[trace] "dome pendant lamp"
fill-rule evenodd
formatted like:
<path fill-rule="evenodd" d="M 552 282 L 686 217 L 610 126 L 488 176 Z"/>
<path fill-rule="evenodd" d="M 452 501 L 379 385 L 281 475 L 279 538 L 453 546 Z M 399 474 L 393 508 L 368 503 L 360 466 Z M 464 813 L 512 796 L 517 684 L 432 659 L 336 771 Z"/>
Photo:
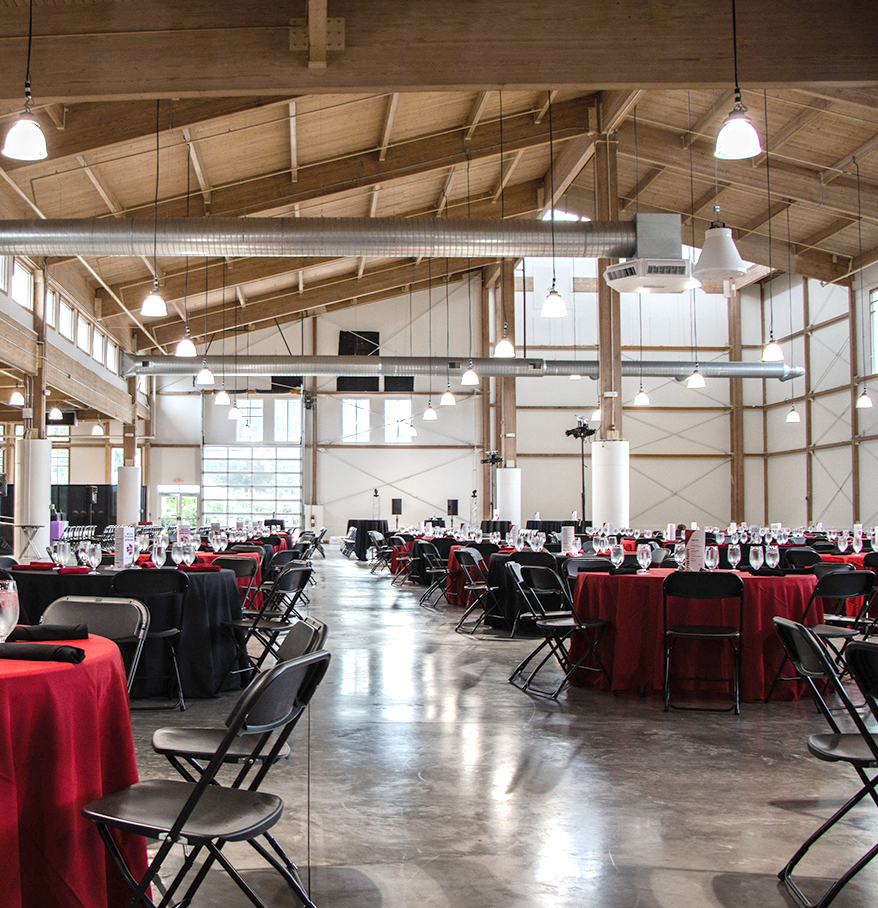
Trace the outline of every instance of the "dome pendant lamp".
<path fill-rule="evenodd" d="M 32 102 L 30 74 L 30 68 L 33 28 L 33 0 L 30 1 L 24 109 L 6 135 L 2 153 L 6 157 L 17 160 L 30 161 L 44 160 L 47 156 L 47 147 L 45 137 L 36 119 L 30 110 Z"/>
<path fill-rule="evenodd" d="M 760 154 L 762 150 L 759 136 L 748 115 L 747 109 L 742 102 L 742 96 L 738 80 L 737 41 L 736 9 L 735 0 L 732 1 L 733 55 L 734 63 L 735 103 L 718 134 L 714 154 L 716 158 L 724 160 L 738 160 L 752 158 Z"/>

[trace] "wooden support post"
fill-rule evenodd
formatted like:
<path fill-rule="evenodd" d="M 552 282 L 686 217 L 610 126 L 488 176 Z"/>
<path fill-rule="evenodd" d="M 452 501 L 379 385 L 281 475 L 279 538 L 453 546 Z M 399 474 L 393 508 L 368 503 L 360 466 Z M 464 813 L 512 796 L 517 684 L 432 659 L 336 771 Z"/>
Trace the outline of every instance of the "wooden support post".
<path fill-rule="evenodd" d="M 809 291 L 808 278 L 802 278 L 803 298 L 803 331 L 805 377 L 805 398 L 804 407 L 806 462 L 806 525 L 813 525 L 813 473 L 812 400 L 811 369 L 811 330 Z M 791 338 L 790 345 L 795 342 Z"/>
<path fill-rule="evenodd" d="M 28 400 L 33 409 L 33 419 L 29 438 L 47 438 L 46 416 L 47 366 L 46 353 L 47 349 L 45 316 L 47 284 L 47 269 L 45 265 L 34 273 L 34 287 L 34 329 L 37 334 L 38 352 L 37 370 L 33 381 L 32 392 Z"/>
<path fill-rule="evenodd" d="M 499 423 L 499 412 L 494 412 L 494 423 L 492 427 L 491 385 L 494 380 L 495 391 L 495 404 L 499 409 L 500 382 L 480 375 L 479 397 L 481 401 L 482 445 L 481 459 L 484 459 L 485 453 L 490 450 L 499 450 L 499 445 L 496 441 Z M 488 331 L 488 317 L 490 294 L 483 269 L 482 277 L 479 334 L 479 356 L 486 356 L 489 342 Z M 491 519 L 495 503 L 491 501 L 491 467 L 487 464 L 481 464 L 481 509 L 482 519 Z M 466 280 L 471 280 L 471 275 L 467 274 Z"/>
<path fill-rule="evenodd" d="M 123 424 L 123 466 L 132 467 L 136 465 L 137 434 L 136 407 L 137 397 L 137 378 L 131 376 L 128 380 L 128 391 L 132 403 L 130 421 Z"/>
<path fill-rule="evenodd" d="M 729 380 L 730 392 L 730 442 L 731 464 L 730 519 L 734 522 L 739 523 L 743 522 L 745 513 L 744 427 L 743 402 L 743 379 L 733 377 Z M 731 361 L 742 361 L 742 333 L 740 296 L 733 284 L 728 301 L 729 357 Z"/>
<path fill-rule="evenodd" d="M 504 377 L 498 381 L 502 386 L 502 407 L 500 413 L 500 452 L 507 466 L 512 467 L 516 466 L 517 450 L 516 384 L 515 377 Z M 501 337 L 505 313 L 509 333 L 514 339 L 514 260 L 505 259 L 503 263 L 503 267 L 500 281 L 495 286 L 495 341 Z"/>
<path fill-rule="evenodd" d="M 598 436 L 602 440 L 622 440 L 622 409 L 620 297 L 619 293 L 611 289 L 601 277 L 606 267 L 618 261 L 614 259 L 598 259 L 598 301 L 599 323 L 598 351 L 599 359 L 599 388 L 601 412 L 602 416 Z M 595 141 L 595 190 L 597 219 L 603 221 L 615 221 L 619 219 L 618 202 L 619 198 L 616 160 L 617 138 L 615 134 L 599 134 Z"/>

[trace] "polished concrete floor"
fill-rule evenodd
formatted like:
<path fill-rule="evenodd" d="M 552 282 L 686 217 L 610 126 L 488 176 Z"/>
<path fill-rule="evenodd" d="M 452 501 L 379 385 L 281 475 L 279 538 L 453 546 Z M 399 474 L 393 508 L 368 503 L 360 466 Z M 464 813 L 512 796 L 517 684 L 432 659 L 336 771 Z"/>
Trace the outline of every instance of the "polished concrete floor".
<path fill-rule="evenodd" d="M 471 639 L 452 632 L 460 609 L 427 610 L 418 605 L 418 590 L 395 590 L 387 579 L 329 549 L 326 560 L 315 559 L 318 587 L 312 589 L 310 613 L 329 624 L 330 669 L 295 737 L 290 763 L 276 767 L 263 787 L 284 797 L 285 811 L 276 834 L 298 865 L 317 908 L 519 908 L 714 908 L 758 908 L 793 905 L 774 876 L 804 838 L 859 787 L 852 771 L 818 762 L 807 753 L 807 735 L 824 729 L 810 702 L 744 705 L 742 714 L 664 713 L 660 702 L 573 688 L 554 703 L 530 697 L 505 682 L 510 670 L 533 645 L 529 640 Z M 857 809 L 803 868 L 804 889 L 812 897 L 878 840 L 878 810 L 871 801 Z M 230 694 L 213 701 L 193 701 L 186 713 L 135 712 L 133 718 L 141 779 L 174 775 L 148 746 L 153 728 L 167 724 L 219 725 L 235 700 Z M 298 904 L 280 879 L 245 845 L 228 852 L 270 906 Z M 224 873 L 215 870 L 193 904 L 233 908 L 249 904 Z M 871 908 L 878 900 L 878 860 L 834 901 L 839 908 Z"/>

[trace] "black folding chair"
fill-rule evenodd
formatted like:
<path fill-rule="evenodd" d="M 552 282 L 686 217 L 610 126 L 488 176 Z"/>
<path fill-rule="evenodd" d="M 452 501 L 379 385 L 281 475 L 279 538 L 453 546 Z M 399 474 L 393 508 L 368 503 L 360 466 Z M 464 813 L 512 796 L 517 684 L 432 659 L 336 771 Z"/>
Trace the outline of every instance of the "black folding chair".
<path fill-rule="evenodd" d="M 418 545 L 422 567 L 422 572 L 429 582 L 429 586 L 421 596 L 419 601 L 422 606 L 431 606 L 437 604 L 432 602 L 433 595 L 438 589 L 447 600 L 446 585 L 448 576 L 447 557 L 444 561 L 435 544 L 421 541 Z"/>
<path fill-rule="evenodd" d="M 812 567 L 813 565 L 822 563 L 822 559 L 819 553 L 813 548 L 809 546 L 792 546 L 782 550 L 782 567 L 790 569 L 804 569 Z"/>
<path fill-rule="evenodd" d="M 609 623 L 601 619 L 582 619 L 575 613 L 567 585 L 553 569 L 540 566 L 522 566 L 511 560 L 504 565 L 534 625 L 543 634 L 543 640 L 516 668 L 508 681 L 523 691 L 556 699 L 578 669 L 600 672 L 609 683 L 610 677 L 596 649 Z M 539 672 L 553 656 L 564 673 L 560 682 L 554 690 L 539 689 L 532 683 Z M 586 646 L 583 655 L 574 663 L 570 656 L 570 641 L 577 631 Z M 543 657 L 525 678 L 524 673 L 533 660 L 544 652 Z M 591 656 L 597 665 L 584 664 Z"/>
<path fill-rule="evenodd" d="M 226 721 L 227 729 L 197 781 L 190 782 L 156 779 L 137 783 L 84 806 L 82 815 L 95 822 L 110 856 L 133 892 L 128 908 L 140 905 L 155 908 L 155 904 L 146 894 L 175 844 L 182 844 L 187 857 L 168 887 L 161 904 L 167 905 L 203 850 L 209 853 L 178 905 L 189 905 L 214 862 L 219 864 L 254 905 L 269 908 L 252 889 L 222 851 L 226 842 L 247 841 L 282 877 L 295 895 L 309 907 L 313 906 L 297 875 L 256 840 L 276 824 L 284 811 L 281 798 L 258 789 L 326 671 L 331 655 L 323 651 L 282 663 L 257 678 L 241 695 Z M 232 747 L 239 747 L 245 735 L 254 741 L 250 759 L 262 764 L 247 788 L 217 785 L 216 777 Z M 159 840 L 159 848 L 139 882 L 133 876 L 110 833 L 111 828 Z"/>
<path fill-rule="evenodd" d="M 396 570 L 393 572 L 392 585 L 402 587 L 409 578 L 411 573 L 414 560 L 412 553 L 408 550 L 406 541 L 401 536 L 393 535 L 390 540 L 390 544 L 392 549 L 391 568 L 395 560 Z"/>
<path fill-rule="evenodd" d="M 564 570 L 567 576 L 571 596 L 573 595 L 578 577 L 580 573 L 587 572 L 613 573 L 613 566 L 609 559 L 596 556 L 576 556 L 568 558 L 564 565 Z"/>
<path fill-rule="evenodd" d="M 254 558 L 247 556 L 233 555 L 231 556 L 221 556 L 213 560 L 213 566 L 233 571 L 237 581 L 246 580 L 247 584 L 242 591 L 242 609 L 252 609 L 252 598 L 255 594 L 254 581 L 260 563 Z"/>
<path fill-rule="evenodd" d="M 177 645 L 180 638 L 189 580 L 185 572 L 177 570 L 153 570 L 131 569 L 120 571 L 113 578 L 111 589 L 116 596 L 136 599 L 145 605 L 150 615 L 150 626 L 145 641 L 164 641 L 170 655 L 172 674 L 166 676 L 175 682 L 177 700 L 168 705 L 142 708 L 178 708 L 185 711 L 185 702 L 177 655 Z M 152 678 L 139 677 L 135 673 L 134 680 L 156 680 Z"/>
<path fill-rule="evenodd" d="M 810 625 L 810 631 L 831 648 L 841 666 L 841 655 L 847 644 L 865 628 L 861 623 L 861 617 L 865 615 L 871 601 L 876 576 L 870 571 L 851 571 L 833 571 L 822 576 L 815 586 L 801 619 L 801 623 L 806 623 L 817 598 L 835 603 L 842 612 L 824 614 L 824 624 Z M 785 655 L 764 702 L 769 702 L 779 681 L 800 681 L 799 675 L 784 676 L 783 672 L 789 661 Z M 863 597 L 864 601 L 855 620 L 851 622 L 843 612 L 844 605 L 849 600 Z M 842 641 L 838 646 L 834 641 Z"/>
<path fill-rule="evenodd" d="M 54 601 L 46 608 L 40 620 L 40 624 L 53 624 L 66 625 L 87 624 L 89 632 L 109 639 L 119 644 L 126 670 L 127 683 L 129 694 L 149 627 L 150 616 L 146 607 L 134 598 L 113 598 L 66 596 Z"/>
<path fill-rule="evenodd" d="M 392 547 L 387 541 L 383 534 L 375 530 L 368 530 L 368 535 L 370 540 L 372 552 L 372 558 L 370 562 L 370 573 L 374 573 L 378 570 L 385 568 L 390 571 L 390 563 L 393 551 Z"/>
<path fill-rule="evenodd" d="M 878 852 L 877 844 L 833 883 L 818 901 L 811 903 L 793 878 L 793 871 L 815 843 L 868 795 L 878 807 L 877 776 L 870 780 L 867 770 L 878 768 L 878 738 L 868 730 L 861 715 L 848 696 L 833 656 L 821 641 L 803 624 L 776 617 L 773 621 L 788 658 L 804 681 L 817 707 L 829 726 L 831 732 L 811 735 L 808 740 L 808 751 L 815 757 L 829 763 L 846 763 L 853 768 L 862 783 L 860 789 L 807 839 L 778 874 L 779 879 L 805 908 L 826 908 L 844 887 Z M 876 716 L 876 693 L 875 678 L 878 673 L 878 648 L 875 644 L 854 642 L 846 649 L 847 665 Z M 843 732 L 834 715 L 835 709 L 827 704 L 824 693 L 827 688 L 838 698 L 855 731 Z"/>
<path fill-rule="evenodd" d="M 741 577 L 734 573 L 692 572 L 679 571 L 669 575 L 663 581 L 664 696 L 664 710 L 733 711 L 736 715 L 740 713 L 740 690 L 744 587 Z M 672 676 L 671 671 L 673 652 L 679 640 L 697 640 L 729 643 L 733 653 L 733 677 L 718 677 Z M 673 705 L 670 701 L 670 685 L 673 680 L 682 681 L 689 680 L 731 682 L 733 687 L 734 704 L 729 708 L 698 707 Z M 677 599 L 695 600 L 711 604 L 719 614 L 723 600 L 738 600 L 737 621 L 736 625 L 702 624 L 693 625 L 673 623 L 669 620 L 669 600 Z"/>
<path fill-rule="evenodd" d="M 456 550 L 455 557 L 464 579 L 463 588 L 469 595 L 469 603 L 455 628 L 456 632 L 473 634 L 482 623 L 492 614 L 496 614 L 499 604 L 495 594 L 500 588 L 491 586 L 487 581 L 488 567 L 478 550 L 465 547 Z M 479 608 L 481 612 L 473 624 L 467 627 L 467 619 Z"/>

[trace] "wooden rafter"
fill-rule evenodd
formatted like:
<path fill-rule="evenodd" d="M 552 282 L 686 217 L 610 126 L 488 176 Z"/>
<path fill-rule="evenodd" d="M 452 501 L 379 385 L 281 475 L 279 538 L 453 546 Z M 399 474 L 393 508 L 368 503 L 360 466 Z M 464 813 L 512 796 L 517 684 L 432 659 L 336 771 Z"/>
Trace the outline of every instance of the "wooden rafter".
<path fill-rule="evenodd" d="M 499 176 L 491 195 L 492 202 L 496 202 L 499 199 L 520 161 L 523 154 L 523 150 L 518 150 L 511 159 L 504 162 L 503 169 Z"/>
<path fill-rule="evenodd" d="M 545 91 L 543 99 L 534 114 L 534 122 L 538 124 L 542 121 L 543 117 L 547 114 L 550 104 L 553 103 L 558 93 L 556 90 Z"/>
<path fill-rule="evenodd" d="M 773 203 L 770 208 L 762 212 L 737 229 L 736 233 L 736 237 L 740 239 L 750 233 L 755 232 L 761 227 L 776 217 L 790 208 L 792 203 L 790 201 L 778 200 Z"/>
<path fill-rule="evenodd" d="M 821 243 L 855 223 L 853 219 L 847 218 L 837 218 L 825 227 L 813 233 L 803 240 L 796 244 L 795 248 L 799 251 L 804 251 L 811 248 L 818 247 Z"/>
<path fill-rule="evenodd" d="M 490 92 L 486 91 L 482 91 L 477 96 L 474 103 L 467 121 L 464 137 L 465 142 L 471 140 L 472 136 L 482 117 Z"/>
<path fill-rule="evenodd" d="M 664 167 L 653 167 L 646 172 L 628 194 L 624 201 L 620 201 L 620 211 L 624 212 L 633 205 L 638 196 L 643 192 L 664 173 Z"/>
<path fill-rule="evenodd" d="M 773 154 L 794 137 L 800 131 L 809 124 L 831 105 L 832 101 L 822 98 L 817 98 L 773 135 L 766 139 L 766 144 L 768 151 Z M 763 152 L 751 159 L 752 166 L 756 167 L 760 165 L 766 160 L 767 152 Z"/>
<path fill-rule="evenodd" d="M 197 148 L 197 140 L 193 137 L 192 130 L 187 127 L 183 129 L 183 135 L 189 149 L 189 157 L 198 183 L 203 197 L 205 210 L 206 214 L 210 212 L 211 196 L 211 187 L 200 157 Z"/>
<path fill-rule="evenodd" d="M 392 93 L 389 97 L 382 130 L 379 151 L 379 161 L 384 161 L 390 144 L 391 137 L 396 110 L 399 98 L 399 93 Z"/>
<path fill-rule="evenodd" d="M 316 69 L 326 68 L 327 62 L 327 0 L 307 0 L 307 19 L 309 50 L 308 63 L 309 68 Z"/>
<path fill-rule="evenodd" d="M 707 205 L 715 205 L 720 195 L 732 185 L 727 182 L 721 182 L 703 192 L 702 195 L 695 199 L 691 212 L 687 212 L 683 216 L 683 225 L 691 224 L 692 214 L 697 216 Z"/>
<path fill-rule="evenodd" d="M 835 162 L 834 164 L 822 171 L 820 178 L 823 183 L 827 184 L 842 176 L 844 171 L 851 167 L 855 160 L 859 162 L 860 159 L 878 150 L 878 134 L 860 146 L 854 151 Z"/>
<path fill-rule="evenodd" d="M 289 102 L 289 109 L 290 155 L 291 164 L 290 175 L 291 182 L 297 182 L 298 178 L 298 164 L 297 135 L 296 102 Z"/>
<path fill-rule="evenodd" d="M 453 165 L 449 170 L 443 185 L 437 204 L 437 209 L 436 216 L 441 217 L 447 206 L 450 189 L 455 173 L 455 168 Z"/>
<path fill-rule="evenodd" d="M 712 105 L 692 124 L 691 129 L 679 136 L 684 150 L 688 149 L 690 144 L 703 137 L 706 129 L 714 124 L 720 115 L 725 115 L 731 108 L 734 102 L 734 92 L 730 90 L 719 94 Z"/>

